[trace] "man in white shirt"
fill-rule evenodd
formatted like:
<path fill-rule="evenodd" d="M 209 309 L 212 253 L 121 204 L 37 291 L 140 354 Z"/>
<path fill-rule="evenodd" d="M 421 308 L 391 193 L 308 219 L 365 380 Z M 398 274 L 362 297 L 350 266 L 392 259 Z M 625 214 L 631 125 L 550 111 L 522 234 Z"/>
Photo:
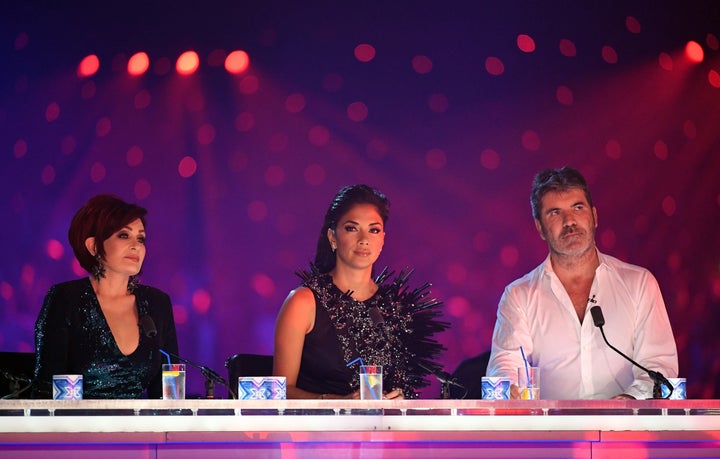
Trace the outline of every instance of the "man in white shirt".
<path fill-rule="evenodd" d="M 499 303 L 487 375 L 509 377 L 514 383 L 511 390 L 511 398 L 519 398 L 517 383 L 518 368 L 524 367 L 523 352 L 529 365 L 540 367 L 540 398 L 545 399 L 569 399 L 652 398 L 654 383 L 647 373 L 631 364 L 607 345 L 589 313 L 591 306 L 600 305 L 606 322 L 603 328 L 609 343 L 649 370 L 660 372 L 666 378 L 676 377 L 678 372 L 677 350 L 663 299 L 657 281 L 648 270 L 621 261 L 598 251 L 595 244 L 597 213 L 585 180 L 576 169 L 565 168 L 541 171 L 535 176 L 531 197 L 532 210 L 539 236 L 548 243 L 549 251 L 547 259 L 531 272 L 507 286 Z"/>

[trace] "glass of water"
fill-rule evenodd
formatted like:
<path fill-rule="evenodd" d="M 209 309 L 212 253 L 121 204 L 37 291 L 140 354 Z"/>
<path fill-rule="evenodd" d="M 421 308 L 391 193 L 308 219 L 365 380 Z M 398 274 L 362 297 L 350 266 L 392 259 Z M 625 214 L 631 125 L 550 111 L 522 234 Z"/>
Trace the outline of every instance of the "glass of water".
<path fill-rule="evenodd" d="M 185 400 L 185 383 L 186 377 L 185 364 L 162 364 L 162 377 L 163 399 L 166 400 Z"/>
<path fill-rule="evenodd" d="M 381 365 L 365 365 L 360 367 L 360 396 L 361 400 L 381 400 L 383 395 L 383 374 Z"/>

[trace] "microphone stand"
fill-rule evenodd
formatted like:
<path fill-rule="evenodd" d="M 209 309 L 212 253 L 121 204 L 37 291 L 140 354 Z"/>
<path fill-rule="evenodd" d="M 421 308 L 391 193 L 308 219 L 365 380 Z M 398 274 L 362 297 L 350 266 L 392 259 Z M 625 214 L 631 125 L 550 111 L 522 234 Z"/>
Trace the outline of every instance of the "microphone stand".
<path fill-rule="evenodd" d="M 211 399 L 215 398 L 214 392 L 215 382 L 225 386 L 230 394 L 234 397 L 234 393 L 226 380 L 213 370 L 205 366 L 196 363 L 172 353 L 168 352 L 167 354 L 180 361 L 198 369 L 205 378 L 206 399 Z"/>
<path fill-rule="evenodd" d="M 653 381 L 653 399 L 663 399 L 661 385 L 665 385 L 669 391 L 668 398 L 672 395 L 673 387 L 667 379 L 659 372 L 648 369 L 636 362 L 608 342 L 603 329 L 604 320 L 602 313 L 598 306 L 594 306 L 591 310 L 595 324 L 600 330 L 603 338 L 607 345 L 616 352 L 630 362 L 646 372 Z"/>
<path fill-rule="evenodd" d="M 434 370 L 428 367 L 423 364 L 418 362 L 418 364 L 421 368 L 425 370 L 435 377 L 441 384 L 441 399 L 450 399 L 449 385 L 453 385 L 465 390 L 465 394 L 467 394 L 467 389 L 465 386 L 458 382 L 456 378 L 449 374 L 439 369 Z"/>

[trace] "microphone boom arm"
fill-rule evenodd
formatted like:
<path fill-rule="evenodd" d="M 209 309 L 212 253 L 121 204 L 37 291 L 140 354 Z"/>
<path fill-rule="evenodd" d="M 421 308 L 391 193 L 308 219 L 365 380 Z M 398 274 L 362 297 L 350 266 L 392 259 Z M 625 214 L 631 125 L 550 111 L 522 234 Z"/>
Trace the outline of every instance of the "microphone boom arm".
<path fill-rule="evenodd" d="M 673 385 L 659 372 L 648 369 L 633 360 L 611 344 L 607 339 L 603 328 L 604 320 L 603 318 L 601 323 L 596 323 L 597 327 L 600 329 L 603 339 L 610 348 L 634 365 L 635 365 L 647 373 L 653 381 L 654 385 L 653 390 L 653 398 L 662 398 L 661 393 L 660 384 L 665 385 L 669 391 L 668 398 L 670 397 L 673 391 Z M 594 308 L 599 308 L 599 306 L 595 306 Z"/>

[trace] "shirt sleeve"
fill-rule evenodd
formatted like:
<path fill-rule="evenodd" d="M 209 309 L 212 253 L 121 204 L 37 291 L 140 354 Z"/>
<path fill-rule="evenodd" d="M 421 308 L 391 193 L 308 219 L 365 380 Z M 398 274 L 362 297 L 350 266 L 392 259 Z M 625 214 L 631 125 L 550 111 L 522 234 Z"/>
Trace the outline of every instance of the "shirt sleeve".
<path fill-rule="evenodd" d="M 487 372 L 488 376 L 510 378 L 513 383 L 517 385 L 517 369 L 524 364 L 522 359 L 521 346 L 527 358 L 534 352 L 523 298 L 509 285 L 505 290 L 498 305 L 497 317 L 493 334 L 491 354 Z"/>
<path fill-rule="evenodd" d="M 660 372 L 667 378 L 678 377 L 678 358 L 675 340 L 669 320 L 665 304 L 658 284 L 654 276 L 648 271 L 644 271 L 640 280 L 638 291 L 636 324 L 633 345 L 633 359 L 647 369 Z M 649 377 L 642 369 L 634 368 L 635 379 L 630 386 L 626 389 L 625 393 L 639 399 L 652 398 L 652 384 L 648 384 Z"/>

